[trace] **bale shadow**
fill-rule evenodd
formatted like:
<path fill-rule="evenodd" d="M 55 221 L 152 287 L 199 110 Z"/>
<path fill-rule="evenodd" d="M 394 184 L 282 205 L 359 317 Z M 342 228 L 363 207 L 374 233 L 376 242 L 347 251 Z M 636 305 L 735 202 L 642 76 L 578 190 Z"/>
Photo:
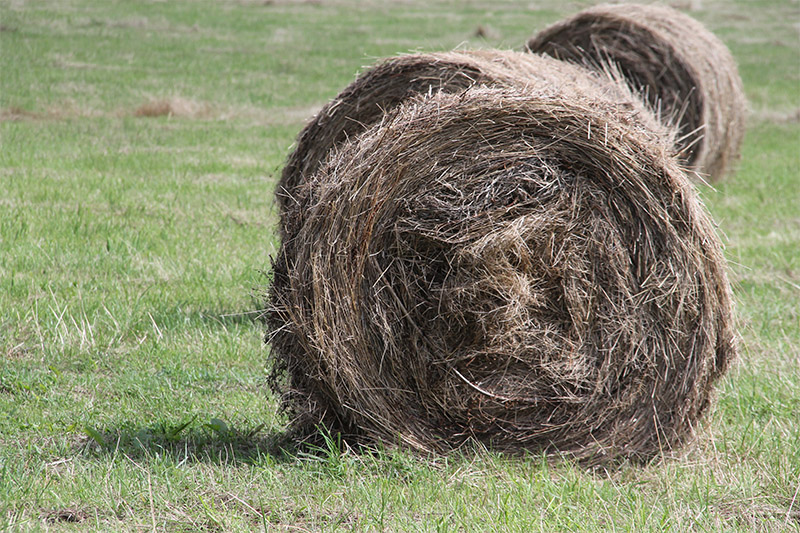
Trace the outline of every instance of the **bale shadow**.
<path fill-rule="evenodd" d="M 97 457 L 123 455 L 133 460 L 147 460 L 155 457 L 170 458 L 177 463 L 205 463 L 219 465 L 286 463 L 295 459 L 296 443 L 284 430 L 265 430 L 265 424 L 254 425 L 247 422 L 235 426 L 217 418 L 204 422 L 195 416 L 188 420 L 175 424 L 160 422 L 148 425 L 133 424 L 116 427 L 93 428 L 88 426 L 83 429 L 85 434 L 77 443 L 78 452 Z"/>

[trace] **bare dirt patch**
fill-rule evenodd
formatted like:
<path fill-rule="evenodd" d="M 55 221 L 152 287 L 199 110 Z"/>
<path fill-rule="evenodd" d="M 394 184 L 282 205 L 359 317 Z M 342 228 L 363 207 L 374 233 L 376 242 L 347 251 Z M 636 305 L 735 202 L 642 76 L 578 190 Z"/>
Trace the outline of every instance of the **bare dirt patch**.
<path fill-rule="evenodd" d="M 179 97 L 151 98 L 135 107 L 127 107 L 111 110 L 82 109 L 69 102 L 52 105 L 43 110 L 31 110 L 16 106 L 0 107 L 0 122 L 20 122 L 53 121 L 80 118 L 122 118 L 126 117 L 155 118 L 162 117 L 186 119 L 237 120 L 252 121 L 261 126 L 281 126 L 304 123 L 313 117 L 322 105 L 266 109 L 247 106 L 225 106 Z"/>
<path fill-rule="evenodd" d="M 42 513 L 42 516 L 46 522 L 51 524 L 58 523 L 80 523 L 89 518 L 90 514 L 84 510 L 70 507 L 65 509 L 46 511 Z"/>
<path fill-rule="evenodd" d="M 11 106 L 6 108 L 0 109 L 0 122 L 10 121 L 39 120 L 46 118 L 43 114 L 24 109 L 16 106 Z"/>
<path fill-rule="evenodd" d="M 210 104 L 185 99 L 178 97 L 171 98 L 151 100 L 137 107 L 133 112 L 133 116 L 140 117 L 161 117 L 165 116 L 169 117 L 188 118 L 207 118 L 213 115 Z"/>

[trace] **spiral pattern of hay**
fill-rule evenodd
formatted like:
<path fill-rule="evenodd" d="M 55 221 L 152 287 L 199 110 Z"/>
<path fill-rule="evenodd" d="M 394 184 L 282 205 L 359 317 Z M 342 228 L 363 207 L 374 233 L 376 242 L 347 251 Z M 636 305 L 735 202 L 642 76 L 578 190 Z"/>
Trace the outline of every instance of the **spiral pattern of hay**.
<path fill-rule="evenodd" d="M 627 79 L 633 89 L 639 91 L 661 115 L 666 123 L 674 123 L 679 127 L 678 148 L 684 163 L 714 180 L 721 178 L 739 154 L 746 114 L 746 103 L 736 63 L 725 45 L 698 21 L 671 8 L 663 6 L 625 4 L 621 5 L 602 5 L 590 8 L 547 28 L 529 40 L 527 47 L 533 52 L 546 54 L 603 71 L 610 63 Z"/>
<path fill-rule="evenodd" d="M 526 53 L 493 50 L 489 51 L 461 51 L 403 56 L 386 59 L 363 74 L 320 111 L 299 135 L 296 148 L 289 157 L 276 191 L 281 217 L 280 231 L 282 237 L 293 234 L 302 222 L 303 211 L 297 209 L 297 188 L 323 164 L 331 149 L 362 132 L 408 98 L 418 94 L 432 94 L 439 91 L 457 93 L 477 84 L 489 84 L 522 88 L 531 86 L 550 87 L 553 92 L 565 86 L 571 92 L 581 96 L 593 94 L 620 102 L 644 112 L 645 105 L 624 84 L 568 63 Z M 650 129 L 659 130 L 658 121 L 648 113 L 640 112 L 640 120 L 647 121 Z M 662 136 L 670 133 L 664 129 Z"/>
<path fill-rule="evenodd" d="M 284 239 L 274 267 L 268 318 L 275 370 L 287 377 L 276 383 L 300 433 L 322 425 L 359 443 L 397 445 L 424 452 L 452 450 L 473 439 L 498 450 L 566 453 L 588 463 L 623 457 L 644 461 L 683 442 L 709 404 L 713 385 L 735 355 L 729 289 L 718 239 L 684 172 L 670 155 L 670 140 L 650 128 L 639 110 L 607 97 L 584 94 L 567 84 L 545 83 L 521 90 L 510 87 L 474 87 L 454 94 L 438 93 L 412 98 L 362 133 L 339 145 L 293 194 L 304 220 Z"/>

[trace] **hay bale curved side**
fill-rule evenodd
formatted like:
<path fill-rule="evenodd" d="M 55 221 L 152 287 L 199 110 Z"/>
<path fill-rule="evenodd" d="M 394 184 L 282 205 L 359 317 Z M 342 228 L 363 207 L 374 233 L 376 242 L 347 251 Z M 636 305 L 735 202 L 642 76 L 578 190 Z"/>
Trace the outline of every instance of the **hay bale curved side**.
<path fill-rule="evenodd" d="M 446 452 L 474 439 L 498 450 L 567 453 L 588 463 L 623 457 L 644 461 L 685 441 L 709 405 L 714 384 L 735 355 L 730 296 L 718 239 L 688 180 L 669 153 L 664 138 L 643 127 L 636 112 L 608 100 L 542 90 L 475 87 L 459 94 L 439 94 L 412 99 L 356 138 L 340 146 L 310 180 L 299 200 L 307 218 L 297 234 L 283 243 L 274 267 L 268 320 L 274 368 L 288 377 L 278 388 L 300 434 L 313 434 L 319 424 L 358 443 L 398 445 L 422 452 Z"/>
<path fill-rule="evenodd" d="M 540 57 L 525 53 L 493 50 L 489 51 L 463 51 L 402 56 L 386 59 L 360 76 L 320 111 L 298 136 L 295 149 L 289 157 L 276 190 L 281 217 L 280 232 L 282 237 L 293 234 L 302 222 L 303 212 L 296 209 L 298 189 L 324 162 L 331 149 L 364 131 L 405 100 L 417 94 L 432 94 L 438 92 L 460 92 L 474 85 L 487 84 L 520 87 L 551 87 L 552 92 L 567 87 L 571 92 L 584 96 L 590 93 L 615 100 L 640 110 L 643 117 L 647 114 L 642 103 L 625 85 L 603 77 L 585 69 L 546 57 Z M 655 117 L 640 119 L 650 121 L 653 129 L 658 128 Z"/>
<path fill-rule="evenodd" d="M 665 122 L 676 124 L 679 129 L 677 149 L 688 166 L 714 180 L 720 179 L 738 157 L 746 119 L 746 103 L 736 63 L 726 46 L 697 20 L 666 6 L 626 4 L 595 6 L 547 28 L 530 39 L 526 45 L 529 50 L 587 66 L 602 71 L 610 64 L 615 66 L 635 90 L 640 92 L 660 114 Z"/>

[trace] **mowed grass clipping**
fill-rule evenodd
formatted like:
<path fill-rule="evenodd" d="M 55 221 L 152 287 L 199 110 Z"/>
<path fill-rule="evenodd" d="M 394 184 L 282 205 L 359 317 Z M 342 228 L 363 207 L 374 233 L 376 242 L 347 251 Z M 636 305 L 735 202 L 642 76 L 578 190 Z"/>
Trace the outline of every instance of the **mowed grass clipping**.
<path fill-rule="evenodd" d="M 280 450 L 285 422 L 267 389 L 262 325 L 255 320 L 277 244 L 273 189 L 295 136 L 314 112 L 378 58 L 405 52 L 482 47 L 519 48 L 536 30 L 591 3 L 409 2 L 94 2 L 75 0 L 28 3 L 0 0 L 0 471 L 0 529 L 108 531 L 397 530 L 438 531 L 587 531 L 608 530 L 787 531 L 800 528 L 800 134 L 799 7 L 791 0 L 678 2 L 726 42 L 738 62 L 752 111 L 738 171 L 714 187 L 699 190 L 726 241 L 742 338 L 742 359 L 720 388 L 718 404 L 700 429 L 699 440 L 679 455 L 642 467 L 587 471 L 571 464 L 548 465 L 538 457 L 508 458 L 487 452 L 462 457 L 422 458 L 391 451 L 357 455 L 331 438 L 321 450 Z"/>

